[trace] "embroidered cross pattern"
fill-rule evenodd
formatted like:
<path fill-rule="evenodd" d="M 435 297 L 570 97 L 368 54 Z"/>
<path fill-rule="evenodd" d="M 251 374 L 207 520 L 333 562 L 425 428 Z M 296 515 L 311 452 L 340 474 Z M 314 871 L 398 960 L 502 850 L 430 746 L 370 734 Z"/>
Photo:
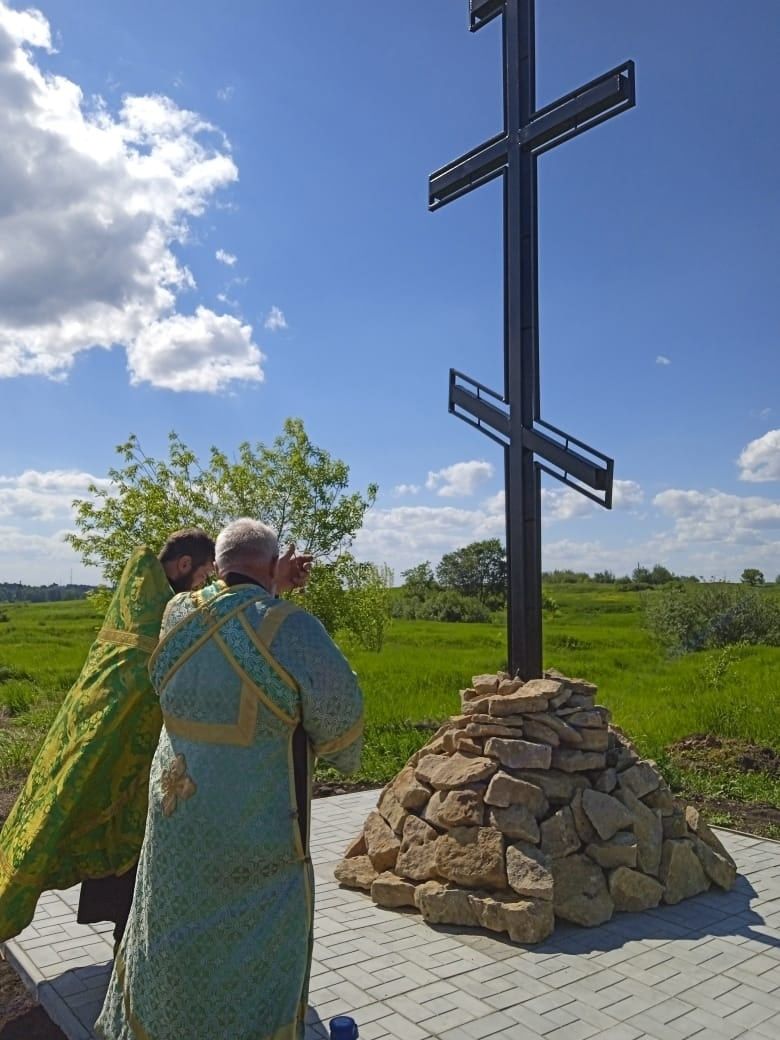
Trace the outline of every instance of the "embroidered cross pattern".
<path fill-rule="evenodd" d="M 613 460 L 540 418 L 538 339 L 537 156 L 636 104 L 634 63 L 630 60 L 541 109 L 535 110 L 535 0 L 470 0 L 470 28 L 473 33 L 501 16 L 503 32 L 504 131 L 433 173 L 429 180 L 429 210 L 436 210 L 495 178 L 503 177 L 504 257 L 504 392 L 499 394 L 461 372 L 450 369 L 449 411 L 504 446 L 508 591 L 507 614 L 509 671 L 525 679 L 542 676 L 541 522 L 541 474 L 542 470 L 607 508 L 612 508 Z"/>
<path fill-rule="evenodd" d="M 164 769 L 161 774 L 162 802 L 162 810 L 165 817 L 170 817 L 176 810 L 179 800 L 187 800 L 196 793 L 197 786 L 187 772 L 186 760 L 184 754 L 177 754 L 169 766 Z"/>

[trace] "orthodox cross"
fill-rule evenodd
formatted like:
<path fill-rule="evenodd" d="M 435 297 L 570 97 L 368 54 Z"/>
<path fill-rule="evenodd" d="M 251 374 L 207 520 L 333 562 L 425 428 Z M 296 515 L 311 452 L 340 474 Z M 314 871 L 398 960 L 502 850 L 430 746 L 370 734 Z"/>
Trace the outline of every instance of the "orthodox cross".
<path fill-rule="evenodd" d="M 508 659 L 510 673 L 528 679 L 542 675 L 541 514 L 540 475 L 543 470 L 609 509 L 612 503 L 613 460 L 541 419 L 538 356 L 537 156 L 635 104 L 634 63 L 627 62 L 541 109 L 535 110 L 535 0 L 470 0 L 470 31 L 475 32 L 500 15 L 503 20 L 504 129 L 501 133 L 432 174 L 429 181 L 429 210 L 435 210 L 495 178 L 503 176 L 504 220 L 504 393 L 499 394 L 458 371 L 450 369 L 449 410 L 504 446 L 506 502 Z"/>

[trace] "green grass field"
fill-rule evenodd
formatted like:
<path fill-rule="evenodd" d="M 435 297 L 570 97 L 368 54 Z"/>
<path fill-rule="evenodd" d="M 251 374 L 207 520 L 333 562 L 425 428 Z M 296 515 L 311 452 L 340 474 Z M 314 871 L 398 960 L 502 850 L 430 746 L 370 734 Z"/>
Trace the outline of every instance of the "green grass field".
<path fill-rule="evenodd" d="M 600 585 L 555 586 L 549 590 L 561 607 L 557 615 L 545 623 L 545 663 L 570 675 L 583 676 L 599 685 L 599 701 L 611 708 L 614 721 L 635 741 L 643 755 L 656 759 L 674 785 L 691 793 L 780 806 L 780 777 L 771 773 L 733 769 L 683 768 L 669 760 L 666 749 L 674 742 L 693 733 L 707 733 L 780 749 L 780 648 L 747 647 L 701 652 L 669 660 L 642 627 L 642 595 Z M 475 674 L 505 666 L 504 625 L 394 621 L 381 654 L 352 650 L 348 655 L 360 677 L 367 701 L 367 740 L 360 780 L 386 781 L 428 737 L 430 725 L 459 710 L 458 690 Z M 0 611 L 8 620 L 0 623 L 0 714 L 0 785 L 26 770 L 64 692 L 75 679 L 100 620 L 86 602 L 53 605 L 6 605 Z"/>

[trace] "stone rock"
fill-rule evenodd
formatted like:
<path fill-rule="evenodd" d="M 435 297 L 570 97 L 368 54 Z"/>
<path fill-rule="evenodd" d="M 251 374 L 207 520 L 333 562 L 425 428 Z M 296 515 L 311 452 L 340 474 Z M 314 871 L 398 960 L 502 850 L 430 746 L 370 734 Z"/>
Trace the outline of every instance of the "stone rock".
<path fill-rule="evenodd" d="M 350 843 L 344 853 L 344 859 L 348 859 L 367 854 L 367 848 L 363 831 Z"/>
<path fill-rule="evenodd" d="M 617 771 L 613 768 L 606 768 L 599 777 L 594 786 L 596 790 L 607 794 L 612 792 L 617 785 Z"/>
<path fill-rule="evenodd" d="M 523 692 L 528 696 L 542 696 L 548 700 L 556 696 L 561 693 L 567 684 L 560 680 L 549 678 L 538 678 L 530 680 L 523 685 Z"/>
<path fill-rule="evenodd" d="M 443 829 L 464 826 L 478 826 L 482 825 L 484 808 L 482 792 L 472 789 L 460 789 L 447 791 L 437 791 L 431 797 L 422 815 L 428 823 Z"/>
<path fill-rule="evenodd" d="M 540 833 L 538 824 L 535 817 L 528 808 L 522 805 L 512 805 L 505 808 L 495 808 L 490 810 L 489 817 L 489 824 L 496 828 L 509 839 L 521 839 L 535 843 L 539 841 Z"/>
<path fill-rule="evenodd" d="M 688 805 L 685 809 L 685 819 L 688 827 L 694 834 L 717 853 L 728 861 L 732 866 L 736 867 L 734 860 L 695 807 Z"/>
<path fill-rule="evenodd" d="M 473 756 L 480 756 L 482 753 L 482 745 L 461 732 L 457 732 L 454 738 L 454 751 Z"/>
<path fill-rule="evenodd" d="M 638 842 L 634 834 L 627 831 L 620 831 L 607 841 L 596 841 L 587 845 L 585 853 L 600 866 L 605 869 L 616 868 L 622 866 L 633 868 L 637 865 Z"/>
<path fill-rule="evenodd" d="M 597 839 L 597 834 L 584 810 L 582 800 L 584 792 L 578 790 L 575 794 L 571 802 L 570 806 L 576 830 L 582 844 L 587 844 Z"/>
<path fill-rule="evenodd" d="M 527 695 L 523 689 L 511 695 L 491 698 L 488 705 L 488 711 L 491 716 L 498 717 L 515 714 L 522 714 L 543 712 L 547 709 L 548 701 L 542 696 Z"/>
<path fill-rule="evenodd" d="M 565 858 L 579 849 L 581 842 L 577 832 L 573 815 L 570 807 L 564 807 L 541 824 L 541 850 L 553 859 Z"/>
<path fill-rule="evenodd" d="M 608 765 L 615 768 L 619 774 L 629 768 L 638 761 L 638 756 L 633 750 L 624 746 L 608 751 Z"/>
<path fill-rule="evenodd" d="M 436 862 L 436 841 L 439 833 L 424 821 L 415 816 L 409 816 L 405 823 L 399 854 L 395 866 L 396 874 L 418 881 L 426 881 L 437 877 Z"/>
<path fill-rule="evenodd" d="M 695 835 L 692 840 L 695 852 L 708 878 L 724 890 L 728 891 L 732 888 L 736 878 L 736 869 L 733 862 L 721 855 Z"/>
<path fill-rule="evenodd" d="M 551 709 L 558 709 L 568 702 L 572 696 L 572 692 L 570 688 L 564 687 L 559 694 L 549 699 L 548 704 Z"/>
<path fill-rule="evenodd" d="M 341 884 L 350 888 L 357 888 L 369 891 L 378 873 L 368 856 L 364 855 L 342 860 L 335 868 L 334 875 Z"/>
<path fill-rule="evenodd" d="M 462 702 L 462 710 L 464 714 L 488 713 L 489 708 L 491 701 L 495 697 L 486 697 L 482 696 L 471 700 Z"/>
<path fill-rule="evenodd" d="M 638 841 L 638 867 L 645 873 L 658 876 L 663 843 L 663 827 L 660 812 L 647 808 L 629 789 L 619 791 L 620 799 L 633 816 L 633 829 Z"/>
<path fill-rule="evenodd" d="M 414 768 L 407 766 L 396 776 L 391 788 L 400 805 L 407 811 L 412 811 L 422 808 L 427 802 L 432 792 L 430 787 L 422 783 L 416 778 Z"/>
<path fill-rule="evenodd" d="M 632 827 L 633 821 L 632 813 L 620 802 L 609 795 L 592 790 L 587 790 L 582 793 L 582 804 L 585 812 L 602 840 L 607 840 L 619 831 Z"/>
<path fill-rule="evenodd" d="M 501 832 L 485 827 L 465 827 L 452 829 L 436 841 L 436 868 L 439 876 L 469 888 L 505 888 L 507 883 L 504 859 L 504 840 Z"/>
<path fill-rule="evenodd" d="M 484 797 L 485 803 L 492 806 L 505 807 L 517 804 L 526 806 L 537 818 L 545 815 L 549 808 L 549 803 L 540 787 L 520 779 L 515 778 L 503 771 L 498 771 L 491 779 Z"/>
<path fill-rule="evenodd" d="M 385 788 L 379 799 L 378 806 L 379 813 L 396 834 L 400 835 L 402 833 L 405 820 L 408 814 L 399 801 L 391 788 Z"/>
<path fill-rule="evenodd" d="M 513 731 L 512 736 L 516 737 L 520 735 L 516 730 L 521 729 L 525 721 L 524 717 L 520 715 L 515 715 L 503 716 L 499 718 L 489 715 L 476 713 L 468 720 L 474 724 L 508 727 Z"/>
<path fill-rule="evenodd" d="M 605 753 L 564 748 L 553 749 L 551 760 L 552 766 L 565 772 L 590 771 L 603 770 L 606 764 Z"/>
<path fill-rule="evenodd" d="M 501 764 L 509 768 L 522 769 L 549 769 L 553 749 L 548 745 L 539 744 L 523 740 L 513 740 L 501 738 L 490 738 L 485 745 L 485 754 L 497 758 Z"/>
<path fill-rule="evenodd" d="M 667 816 L 662 817 L 662 826 L 664 839 L 679 838 L 686 838 L 689 834 L 688 827 L 683 812 L 679 809 L 675 809 L 673 813 Z"/>
<path fill-rule="evenodd" d="M 647 806 L 651 808 L 660 810 L 663 816 L 669 816 L 674 812 L 676 805 L 674 797 L 671 791 L 665 785 L 661 785 L 654 791 L 648 794 L 642 799 Z"/>
<path fill-rule="evenodd" d="M 499 684 L 499 680 L 497 674 L 485 674 L 472 677 L 472 687 L 478 696 L 489 696 L 497 692 Z"/>
<path fill-rule="evenodd" d="M 709 881 L 694 848 L 692 841 L 685 839 L 671 839 L 663 842 L 663 850 L 660 867 L 660 879 L 664 886 L 664 903 L 675 904 L 686 898 L 697 895 L 709 888 Z"/>
<path fill-rule="evenodd" d="M 574 695 L 580 697 L 590 697 L 595 698 L 598 688 L 595 684 L 580 678 L 570 678 L 566 681 L 572 689 Z"/>
<path fill-rule="evenodd" d="M 600 710 L 594 709 L 579 710 L 567 716 L 568 724 L 581 728 L 588 728 L 601 729 L 605 727 L 606 723 L 605 717 Z"/>
<path fill-rule="evenodd" d="M 555 919 L 552 902 L 534 899 L 522 900 L 503 898 L 499 899 L 488 895 L 481 897 L 473 895 L 470 900 L 480 926 L 496 932 L 507 932 L 512 942 L 530 944 L 541 942 L 553 932 Z"/>
<path fill-rule="evenodd" d="M 531 717 L 526 720 L 524 728 L 525 735 L 532 740 L 548 744 L 553 747 L 558 747 L 560 743 L 560 738 L 555 730 Z"/>
<path fill-rule="evenodd" d="M 496 720 L 493 720 L 492 724 L 473 723 L 466 726 L 464 731 L 468 737 L 482 739 L 496 736 L 513 738 L 518 736 L 516 729 L 509 726 L 496 724 Z"/>
<path fill-rule="evenodd" d="M 415 904 L 425 921 L 434 924 L 449 924 L 461 926 L 478 926 L 479 922 L 472 903 L 472 892 L 432 880 L 416 886 L 414 894 Z"/>
<path fill-rule="evenodd" d="M 619 782 L 621 789 L 628 789 L 638 798 L 642 798 L 658 788 L 661 781 L 661 778 L 654 767 L 650 763 L 642 761 L 620 773 Z"/>
<path fill-rule="evenodd" d="M 415 771 L 416 778 L 438 790 L 450 790 L 487 779 L 496 771 L 497 765 L 492 759 L 484 757 L 470 757 L 457 753 L 451 756 L 442 757 L 437 756 L 431 760 L 427 758 L 421 760 Z"/>
<path fill-rule="evenodd" d="M 553 903 L 556 916 L 580 925 L 591 927 L 604 923 L 610 919 L 614 910 L 614 904 L 608 890 L 604 874 L 600 867 L 584 855 L 573 855 L 562 859 L 555 860 L 552 865 L 554 884 L 554 896 Z"/>
<path fill-rule="evenodd" d="M 509 886 L 519 895 L 536 899 L 553 900 L 553 877 L 551 869 L 552 861 L 548 856 L 530 844 L 517 842 L 509 845 L 506 850 L 506 867 Z"/>
<path fill-rule="evenodd" d="M 393 872 L 383 872 L 374 879 L 370 891 L 373 902 L 380 906 L 391 908 L 406 906 L 415 906 L 414 895 L 416 886 L 398 877 Z"/>
<path fill-rule="evenodd" d="M 364 828 L 364 833 L 369 857 L 377 872 L 392 870 L 395 866 L 400 848 L 400 842 L 393 830 L 377 811 L 373 811 L 368 815 Z"/>
<path fill-rule="evenodd" d="M 649 910 L 658 905 L 664 893 L 664 886 L 653 878 L 624 866 L 620 866 L 611 872 L 609 876 L 609 890 L 616 910 L 634 912 Z"/>
<path fill-rule="evenodd" d="M 539 771 L 531 771 L 525 770 L 518 773 L 519 777 L 540 787 L 552 804 L 569 804 L 573 798 L 576 791 L 590 787 L 588 779 L 581 774 L 569 774 L 557 770 Z"/>
<path fill-rule="evenodd" d="M 582 737 L 581 732 L 569 725 L 562 719 L 557 716 L 548 712 L 535 715 L 533 721 L 544 725 L 552 729 L 558 735 L 560 742 L 569 745 L 576 747 L 582 744 Z"/>
<path fill-rule="evenodd" d="M 523 685 L 523 681 L 519 679 L 503 679 L 499 682 L 498 691 L 498 695 L 508 695 L 516 692 L 521 689 Z"/>
<path fill-rule="evenodd" d="M 476 690 L 472 688 L 467 688 L 460 691 L 461 702 L 464 703 L 472 700 L 478 698 L 478 695 Z"/>
<path fill-rule="evenodd" d="M 580 749 L 584 751 L 594 751 L 598 752 L 607 750 L 609 743 L 609 733 L 607 729 L 590 729 L 584 728 L 579 731 L 581 736 L 581 740 Z"/>

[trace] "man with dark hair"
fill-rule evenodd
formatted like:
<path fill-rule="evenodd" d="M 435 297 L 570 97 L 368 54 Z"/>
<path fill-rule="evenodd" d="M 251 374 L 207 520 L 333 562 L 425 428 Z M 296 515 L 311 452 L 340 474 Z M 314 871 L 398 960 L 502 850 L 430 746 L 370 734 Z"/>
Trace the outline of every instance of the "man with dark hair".
<path fill-rule="evenodd" d="M 0 834 L 0 942 L 17 934 L 31 922 L 39 895 L 46 889 L 63 889 L 82 881 L 79 922 L 115 921 L 115 940 L 121 940 L 132 899 L 136 865 L 143 838 L 147 810 L 149 769 L 163 723 L 159 704 L 148 675 L 149 657 L 156 647 L 164 608 L 175 593 L 200 588 L 214 570 L 214 540 L 203 530 L 191 528 L 172 533 L 157 556 L 148 548 L 138 548 L 125 567 L 103 623 L 77 681 L 66 696 L 28 776 L 27 781 Z"/>

